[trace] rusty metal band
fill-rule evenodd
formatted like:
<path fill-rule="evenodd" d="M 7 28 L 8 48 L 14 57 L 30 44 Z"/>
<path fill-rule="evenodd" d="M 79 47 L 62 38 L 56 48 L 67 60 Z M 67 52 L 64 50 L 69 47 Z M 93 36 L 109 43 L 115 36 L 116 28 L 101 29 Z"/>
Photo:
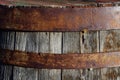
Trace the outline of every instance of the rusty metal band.
<path fill-rule="evenodd" d="M 15 7 L 11 8 L 3 6 L 0 6 L 0 29 L 16 30 L 29 31 L 80 31 L 85 29 L 90 30 L 103 30 L 116 29 L 120 29 L 120 7 L 105 7 L 97 8 L 99 7 L 87 8 L 39 8 L 35 7 L 31 8 L 27 7 L 23 8 L 24 7 Z"/>
<path fill-rule="evenodd" d="M 55 54 L 45 53 L 45 54 L 43 53 L 35 54 L 27 52 L 18 51 L 14 51 L 8 50 L 0 49 L 0 63 L 3 64 L 16 65 L 14 66 L 28 67 L 32 68 L 47 69 L 45 68 L 50 69 L 80 69 L 91 68 L 95 68 L 112 67 L 116 67 L 120 66 L 120 52 L 109 52 L 103 53 L 83 54 Z"/>

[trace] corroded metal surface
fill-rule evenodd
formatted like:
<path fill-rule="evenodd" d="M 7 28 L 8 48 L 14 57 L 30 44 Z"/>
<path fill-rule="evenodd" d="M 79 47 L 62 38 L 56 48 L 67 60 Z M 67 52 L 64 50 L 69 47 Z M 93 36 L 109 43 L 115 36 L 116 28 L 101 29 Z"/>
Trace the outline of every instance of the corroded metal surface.
<path fill-rule="evenodd" d="M 72 69 L 76 68 L 74 69 L 89 68 L 93 68 L 110 67 L 115 67 L 120 66 L 120 52 L 109 52 L 103 53 L 97 54 L 99 53 L 87 54 L 50 54 L 48 53 L 44 54 L 42 53 L 36 54 L 25 52 L 17 51 L 13 51 L 1 49 L 0 52 L 0 63 L 4 64 L 8 64 L 13 65 L 25 67 L 38 68 L 43 68 L 54 69 L 52 68 L 57 69 Z"/>
<path fill-rule="evenodd" d="M 37 7 L 33 8 L 24 7 L 26 8 L 20 7 L 15 7 L 11 8 L 3 6 L 1 6 L 0 9 L 0 29 L 16 30 L 31 31 L 78 31 L 86 29 L 91 30 L 103 30 L 116 29 L 120 29 L 120 7 L 105 7 L 97 8 L 99 7 L 85 8 L 35 8 Z"/>

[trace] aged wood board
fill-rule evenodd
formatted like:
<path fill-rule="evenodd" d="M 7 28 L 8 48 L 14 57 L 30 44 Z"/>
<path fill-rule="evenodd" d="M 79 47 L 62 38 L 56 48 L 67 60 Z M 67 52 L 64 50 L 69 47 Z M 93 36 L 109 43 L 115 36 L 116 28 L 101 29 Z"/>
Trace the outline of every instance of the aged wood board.
<path fill-rule="evenodd" d="M 0 31 L 0 48 L 8 49 L 13 50 L 14 50 L 14 42 L 15 40 L 14 41 L 15 36 L 15 32 L 11 32 L 7 31 L 8 32 Z M 12 80 L 13 78 L 13 66 L 9 65 L 1 65 L 0 63 L 0 80 Z"/>
<path fill-rule="evenodd" d="M 80 43 L 79 45 L 80 41 L 80 37 L 79 39 L 80 35 L 79 32 L 73 32 L 75 33 L 68 32 L 64 32 L 63 35 L 63 41 L 62 48 L 63 54 L 69 54 L 69 52 L 73 53 L 77 52 L 78 54 L 80 51 Z M 80 74 L 78 69 L 62 69 L 62 75 L 61 73 L 62 80 L 77 80 L 75 79 L 80 78 Z M 66 61 L 68 62 L 71 60 Z"/>
<path fill-rule="evenodd" d="M 38 45 L 34 44 L 34 41 L 38 42 L 37 41 L 38 36 L 37 35 L 36 36 L 37 32 L 35 33 L 29 33 L 31 34 L 22 32 L 20 33 L 21 32 L 16 32 L 15 39 L 15 48 L 16 50 L 25 51 L 32 51 L 37 52 L 37 46 Z M 13 73 L 14 77 L 13 75 L 13 80 L 25 80 L 26 79 L 31 80 L 36 79 L 34 80 L 38 79 L 37 74 L 38 76 L 38 70 L 36 69 L 26 68 L 14 66 Z"/>
<path fill-rule="evenodd" d="M 99 31 L 83 31 L 81 32 L 80 33 L 80 39 L 81 53 L 82 54 L 86 53 L 91 54 L 89 53 L 99 52 L 99 44 L 100 46 L 99 41 Z M 89 69 L 81 69 L 80 74 L 81 75 L 80 79 L 85 80 L 101 80 L 101 72 L 100 68 L 95 69 L 91 68 L 87 68 Z"/>
<path fill-rule="evenodd" d="M 86 53 L 88 52 L 91 53 L 93 49 L 93 52 L 98 52 L 99 50 L 99 39 L 100 41 L 100 45 L 101 43 L 100 50 L 101 52 L 110 51 L 114 51 L 119 50 L 119 37 L 116 36 L 119 36 L 119 30 L 111 30 L 109 31 L 101 31 L 100 35 L 99 32 L 85 32 L 87 31 L 79 33 L 81 34 L 80 41 L 81 48 L 77 48 L 78 50 L 81 49 L 81 53 Z M 71 80 L 79 79 L 92 80 L 90 79 L 103 80 L 110 80 L 108 79 L 114 80 L 118 80 L 119 78 L 119 68 L 115 67 L 117 68 L 102 68 L 101 70 L 99 69 L 94 69 L 92 68 L 88 69 L 83 69 L 79 70 L 74 69 L 69 71 L 70 70 L 67 70 L 63 72 L 62 71 L 63 77 L 62 77 L 64 80 L 69 79 L 73 79 Z M 15 71 L 17 70 L 13 68 L 13 70 L 10 69 L 6 70 L 8 69 L 3 67 L 5 66 L 2 65 L 1 71 L 2 71 L 1 75 L 1 79 L 5 78 L 3 79 L 7 80 L 5 79 L 11 79 L 9 78 L 14 77 L 14 79 L 15 80 L 19 78 L 20 79 L 25 80 L 27 78 L 31 79 L 36 78 L 36 79 L 38 78 L 38 74 L 34 75 L 36 76 L 32 78 L 33 77 L 29 76 L 30 74 L 31 75 L 35 73 L 29 74 L 33 69 L 28 69 L 30 70 L 29 72 L 27 68 L 23 69 L 21 67 L 19 71 L 18 69 L 18 72 Z M 50 74 L 48 70 L 44 70 L 43 68 L 42 72 L 40 68 L 39 80 L 40 78 L 40 80 L 44 79 L 46 80 L 51 78 L 52 79 L 56 77 L 52 77 L 48 76 L 48 74 L 52 76 L 52 75 L 54 72 L 50 72 Z M 67 32 L 66 35 L 65 39 L 66 38 L 67 38 L 68 35 L 69 37 L 71 39 L 66 39 L 65 44 L 66 43 L 67 44 L 69 40 L 71 45 L 74 45 L 70 42 L 73 40 L 72 37 L 75 38 L 74 36 L 76 36 L 78 37 L 79 32 L 75 33 L 73 32 L 69 32 L 67 36 Z M 78 42 L 73 46 L 79 46 L 79 38 L 78 40 L 74 40 Z M 24 32 L 26 33 L 19 32 L 19 34 L 21 34 L 26 35 L 30 33 L 28 32 L 29 33 Z M 44 35 L 43 37 L 41 36 L 41 39 L 43 39 L 47 33 L 41 33 L 42 36 L 42 34 Z M 42 41 L 41 44 L 41 48 L 40 50 L 44 49 L 44 47 L 42 47 L 42 44 L 43 40 L 39 40 Z M 72 49 L 69 48 L 70 45 L 68 46 L 69 51 L 67 52 L 72 52 Z M 2 34 L 0 35 L 4 35 L 3 39 L 5 36 L 5 32 L 1 32 Z M 54 75 L 56 74 L 56 76 L 60 77 L 61 74 L 57 74 L 55 73 Z M 11 38 L 15 38 L 12 35 L 8 34 Z M 21 42 L 27 41 L 23 38 L 25 37 L 21 38 L 22 39 L 24 40 Z M 97 45 L 89 44 L 92 43 L 90 42 L 94 43 Z M 7 40 L 11 40 L 13 40 L 8 37 L 8 39 Z M 60 39 L 53 37 L 55 38 L 51 39 L 54 41 L 53 39 Z M 64 51 L 67 47 L 66 45 L 64 48 Z M 95 49 L 95 47 L 97 47 L 98 45 L 98 49 Z M 11 71 L 14 71 L 14 76 L 12 74 L 13 72 Z M 24 72 L 26 72 L 25 74 L 26 76 L 23 75 Z M 31 35 L 36 33 L 34 32 L 32 33 L 31 34 Z M 51 33 L 51 35 L 55 34 L 56 33 Z M 5 45 L 3 44 L 5 43 L 1 42 L 1 46 L 2 44 Z M 19 36 L 18 33 L 15 35 Z M 11 34 L 15 32 L 10 32 Z M 1 40 L 3 41 L 7 41 L 6 40 L 2 40 L 4 39 Z M 97 44 L 96 44 L 96 40 L 97 42 L 98 40 Z M 54 48 L 54 50 L 56 49 L 58 48 Z M 3 77 L 3 75 L 5 76 L 7 77 Z M 115 43 L 113 42 L 116 41 Z M 10 66 L 7 67 L 9 68 Z M 38 34 L 37 32 L 36 34 Z M 44 40 L 46 40 L 45 38 Z M 47 43 L 46 41 L 45 43 Z M 12 45 L 14 45 L 13 43 Z M 113 48 L 112 46 L 113 44 Z M 36 47 L 35 49 L 37 49 Z M 36 68 L 35 70 L 37 70 Z M 32 40 L 32 37 L 31 38 Z M 47 46 L 46 47 L 47 49 Z M 114 48 L 115 47 L 117 48 Z M 85 49 L 85 52 L 84 51 Z M 90 52 L 89 51 L 90 49 Z M 6 71 L 8 72 L 5 72 Z M 5 74 L 2 74 L 3 73 Z M 28 74 L 28 77 L 27 76 Z M 17 77 L 18 76 L 20 77 Z M 47 76 L 49 77 L 46 77 Z"/>
<path fill-rule="evenodd" d="M 111 30 L 107 31 L 103 30 L 105 31 L 100 31 L 100 52 L 105 52 L 110 51 L 108 52 L 115 51 L 119 51 L 120 49 L 120 35 L 119 37 L 120 33 L 120 30 Z M 120 73 L 119 75 L 120 71 L 120 68 L 119 67 L 115 67 L 113 68 L 102 68 L 101 71 L 101 80 L 119 80 L 120 78 Z"/>

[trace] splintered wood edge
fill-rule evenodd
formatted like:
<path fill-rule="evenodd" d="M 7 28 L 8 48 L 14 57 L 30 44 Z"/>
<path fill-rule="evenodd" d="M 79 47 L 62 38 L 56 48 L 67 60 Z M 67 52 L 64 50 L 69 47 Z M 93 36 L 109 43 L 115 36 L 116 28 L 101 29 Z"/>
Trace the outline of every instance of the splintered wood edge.
<path fill-rule="evenodd" d="M 88 0 L 84 1 L 74 0 L 75 1 L 71 0 L 57 0 L 59 1 L 53 0 L 49 0 L 45 1 L 39 0 L 40 1 L 36 0 L 11 0 L 13 1 L 8 0 L 4 0 L 0 1 L 1 6 L 2 5 L 5 5 L 10 7 L 21 6 L 26 7 L 24 6 L 28 7 L 26 6 L 31 7 L 50 7 L 55 8 L 55 7 L 59 8 L 74 7 L 97 7 L 95 6 L 99 7 L 110 6 L 115 6 L 113 5 L 114 3 L 119 5 L 120 3 L 120 1 L 118 0 L 92 0 L 94 1 L 90 0 L 92 1 L 86 1 Z"/>
<path fill-rule="evenodd" d="M 108 52 L 97 54 L 99 53 L 87 54 L 76 54 L 78 53 L 74 54 L 56 54 L 44 53 L 46 54 L 42 53 L 38 53 L 34 54 L 29 52 L 15 51 L 3 49 L 0 49 L 0 63 L 3 64 L 18 66 L 23 67 L 35 68 L 44 69 L 78 69 L 95 68 L 112 67 L 119 67 L 120 65 L 120 52 Z"/>
<path fill-rule="evenodd" d="M 120 19 L 119 21 L 120 13 L 120 7 L 107 7 L 83 8 L 37 8 L 19 7 L 15 7 L 9 8 L 4 6 L 0 6 L 0 29 L 4 30 L 8 29 L 6 30 L 30 31 L 81 31 L 85 29 L 86 30 L 107 30 L 116 29 L 120 29 Z"/>

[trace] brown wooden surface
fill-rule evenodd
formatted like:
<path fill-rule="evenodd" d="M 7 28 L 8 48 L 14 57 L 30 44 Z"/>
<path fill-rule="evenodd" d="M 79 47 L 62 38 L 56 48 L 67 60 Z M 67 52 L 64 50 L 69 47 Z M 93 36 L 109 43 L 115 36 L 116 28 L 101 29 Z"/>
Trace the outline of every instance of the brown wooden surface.
<path fill-rule="evenodd" d="M 25 54 L 25 52 L 16 51 L 12 51 L 6 50 L 2 49 L 4 50 L 0 50 L 0 62 L 4 64 L 8 64 L 13 65 L 27 67 L 40 68 L 57 69 L 73 69 L 77 68 L 75 69 L 93 68 L 110 67 L 119 67 L 120 62 L 119 58 L 120 56 L 120 52 L 110 52 L 98 54 L 99 53 L 89 54 L 66 54 L 68 55 L 62 54 L 41 54 L 43 53 L 39 54 L 35 54 L 29 53 Z"/>
<path fill-rule="evenodd" d="M 90 30 L 103 30 L 116 29 L 120 29 L 120 23 L 119 19 L 120 15 L 120 7 L 112 7 L 94 8 L 26 8 L 14 8 L 2 7 L 4 6 L 0 7 L 0 26 L 1 24 L 0 29 L 16 30 L 31 31 L 80 31 L 85 29 Z"/>

